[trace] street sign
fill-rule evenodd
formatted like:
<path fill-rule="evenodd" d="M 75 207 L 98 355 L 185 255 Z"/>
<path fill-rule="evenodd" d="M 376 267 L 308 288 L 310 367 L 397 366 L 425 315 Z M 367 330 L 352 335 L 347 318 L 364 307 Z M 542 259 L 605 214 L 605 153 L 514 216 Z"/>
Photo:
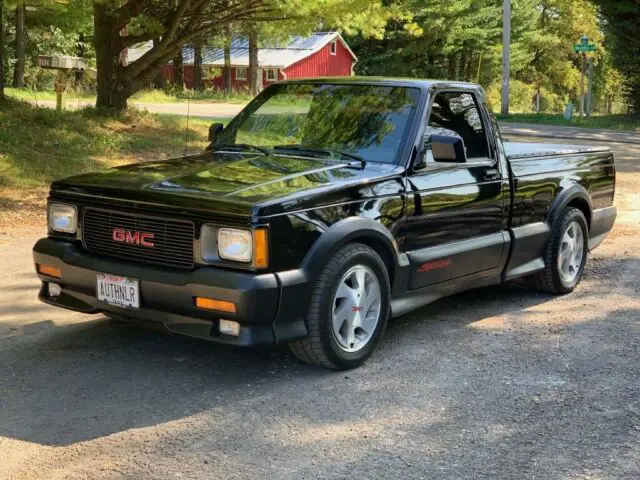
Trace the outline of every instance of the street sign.
<path fill-rule="evenodd" d="M 577 44 L 573 46 L 574 50 L 574 51 L 578 53 L 593 52 L 597 49 L 595 44 Z"/>
<path fill-rule="evenodd" d="M 580 120 L 583 116 L 585 111 L 585 106 L 584 101 L 585 97 L 584 93 L 584 79 L 586 71 L 586 66 L 587 52 L 594 52 L 596 49 L 596 45 L 589 42 L 589 39 L 585 34 L 580 37 L 579 43 L 573 46 L 573 48 L 576 53 L 581 53 L 580 57 L 582 66 L 581 67 L 580 92 Z M 588 92 L 591 94 L 591 91 Z"/>
<path fill-rule="evenodd" d="M 573 49 L 577 53 L 581 53 L 592 52 L 596 50 L 595 44 L 589 42 L 589 38 L 585 35 L 581 36 L 578 44 L 574 45 Z"/>

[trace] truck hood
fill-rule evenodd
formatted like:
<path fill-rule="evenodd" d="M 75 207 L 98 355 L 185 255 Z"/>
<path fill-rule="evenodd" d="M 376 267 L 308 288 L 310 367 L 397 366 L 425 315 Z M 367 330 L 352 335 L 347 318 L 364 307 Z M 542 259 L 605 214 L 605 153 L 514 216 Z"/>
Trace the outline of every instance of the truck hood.
<path fill-rule="evenodd" d="M 52 193 L 98 197 L 106 197 L 119 200 L 151 203 L 202 209 L 246 216 L 257 205 L 269 205 L 288 197 L 298 198 L 361 181 L 368 181 L 373 177 L 383 176 L 398 167 L 388 164 L 367 164 L 363 169 L 358 162 L 339 162 L 332 160 L 275 155 L 255 155 L 207 152 L 202 154 L 161 161 L 133 164 L 101 171 L 87 173 L 55 181 L 52 185 Z"/>

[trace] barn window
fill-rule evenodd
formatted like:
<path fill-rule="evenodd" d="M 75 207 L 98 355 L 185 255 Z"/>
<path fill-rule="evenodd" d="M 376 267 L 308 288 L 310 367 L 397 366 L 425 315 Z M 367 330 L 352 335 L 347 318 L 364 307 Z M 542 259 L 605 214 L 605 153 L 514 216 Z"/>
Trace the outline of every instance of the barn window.
<path fill-rule="evenodd" d="M 266 77 L 267 81 L 277 81 L 277 69 L 273 68 L 269 68 L 271 69 L 267 69 L 266 73 Z"/>
<path fill-rule="evenodd" d="M 336 55 L 337 51 L 337 40 L 333 40 L 331 43 L 330 47 L 330 51 L 331 55 Z"/>
<path fill-rule="evenodd" d="M 247 80 L 247 68 L 245 67 L 236 67 L 236 80 Z"/>

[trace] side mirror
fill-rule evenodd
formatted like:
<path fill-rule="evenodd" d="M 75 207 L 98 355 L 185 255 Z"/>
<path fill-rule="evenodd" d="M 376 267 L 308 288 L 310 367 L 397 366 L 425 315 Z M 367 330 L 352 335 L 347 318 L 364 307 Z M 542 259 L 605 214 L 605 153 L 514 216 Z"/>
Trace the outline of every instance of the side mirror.
<path fill-rule="evenodd" d="M 209 127 L 208 138 L 209 142 L 215 142 L 216 137 L 220 134 L 221 134 L 224 129 L 224 127 L 222 123 L 214 123 Z"/>
<path fill-rule="evenodd" d="M 430 140 L 430 144 L 434 161 L 437 162 L 460 163 L 465 163 L 467 160 L 463 138 L 457 136 L 431 135 Z"/>

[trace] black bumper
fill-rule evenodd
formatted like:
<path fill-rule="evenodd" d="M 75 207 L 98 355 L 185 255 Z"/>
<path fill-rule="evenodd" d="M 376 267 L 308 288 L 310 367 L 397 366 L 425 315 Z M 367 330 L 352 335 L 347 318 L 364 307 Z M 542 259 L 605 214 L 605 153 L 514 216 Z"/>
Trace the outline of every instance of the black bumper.
<path fill-rule="evenodd" d="M 303 318 L 307 307 L 308 283 L 302 270 L 264 274 L 239 273 L 210 267 L 203 267 L 187 272 L 138 265 L 92 255 L 68 241 L 45 238 L 38 241 L 33 249 L 34 263 L 50 265 L 61 270 L 63 276 L 58 280 L 38 273 L 43 284 L 38 298 L 43 302 L 79 312 L 90 313 L 106 312 L 164 328 L 173 333 L 218 342 L 241 345 L 275 344 L 304 337 L 307 333 Z M 98 300 L 96 296 L 96 272 L 106 273 L 138 279 L 140 287 L 140 309 L 124 309 Z M 196 308 L 194 302 L 196 296 L 235 302 L 236 313 L 219 313 Z M 219 333 L 219 319 L 236 320 L 241 325 L 239 337 Z M 49 296 L 46 282 L 53 282 L 62 286 L 62 293 L 56 297 Z"/>

